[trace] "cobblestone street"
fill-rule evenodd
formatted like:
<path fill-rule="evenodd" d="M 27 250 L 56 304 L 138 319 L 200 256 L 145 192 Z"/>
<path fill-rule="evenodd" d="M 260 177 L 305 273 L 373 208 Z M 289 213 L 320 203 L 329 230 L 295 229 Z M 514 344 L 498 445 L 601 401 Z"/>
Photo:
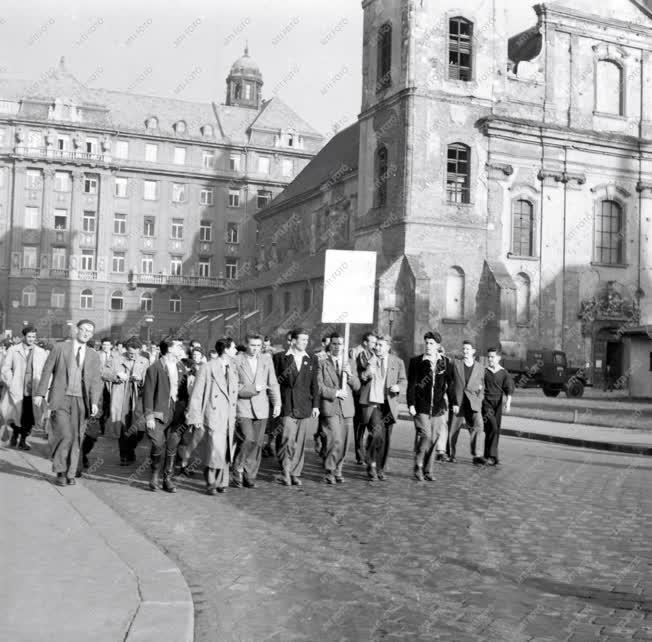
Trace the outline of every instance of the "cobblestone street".
<path fill-rule="evenodd" d="M 176 561 L 190 584 L 196 608 L 196 641 L 222 640 L 533 640 L 652 639 L 652 555 L 649 537 L 652 530 L 652 459 L 645 457 L 605 453 L 512 438 L 501 441 L 502 466 L 475 468 L 468 457 L 468 436 L 461 437 L 459 464 L 438 464 L 435 484 L 412 480 L 412 424 L 403 422 L 396 426 L 389 480 L 369 484 L 361 466 L 347 465 L 345 486 L 323 485 L 316 455 L 309 452 L 302 489 L 274 484 L 275 464 L 266 458 L 256 490 L 230 488 L 226 495 L 204 496 L 200 478 L 180 482 L 177 495 L 145 491 L 149 471 L 117 467 L 116 443 L 101 439 L 92 457 L 102 458 L 84 483 Z M 139 448 L 139 462 L 147 456 L 144 444 Z"/>

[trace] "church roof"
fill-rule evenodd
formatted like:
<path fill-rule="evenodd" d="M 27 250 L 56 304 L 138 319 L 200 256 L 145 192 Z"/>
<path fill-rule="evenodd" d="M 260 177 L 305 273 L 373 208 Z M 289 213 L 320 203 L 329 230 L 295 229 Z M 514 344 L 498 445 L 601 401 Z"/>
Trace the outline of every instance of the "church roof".
<path fill-rule="evenodd" d="M 256 115 L 255 119 L 251 125 L 252 128 L 273 130 L 284 129 L 292 129 L 299 133 L 321 137 L 321 134 L 299 116 L 285 103 L 280 98 L 276 96 L 264 102 L 262 109 Z"/>
<path fill-rule="evenodd" d="M 297 176 L 272 202 L 266 210 L 270 210 L 298 196 L 315 190 L 328 181 L 341 179 L 344 175 L 358 169 L 359 139 L 359 123 L 356 122 L 332 137 L 320 151 Z"/>
<path fill-rule="evenodd" d="M 323 276 L 326 249 L 316 253 L 316 254 L 287 259 L 280 264 L 262 272 L 248 279 L 238 282 L 237 289 L 241 291 L 245 290 L 266 288 L 281 283 L 290 283 L 298 281 L 304 281 L 308 279 L 324 277 Z"/>
<path fill-rule="evenodd" d="M 245 49 L 244 54 L 233 63 L 230 74 L 235 75 L 248 75 L 259 76 L 263 78 L 258 64 L 249 56 L 248 45 Z"/>

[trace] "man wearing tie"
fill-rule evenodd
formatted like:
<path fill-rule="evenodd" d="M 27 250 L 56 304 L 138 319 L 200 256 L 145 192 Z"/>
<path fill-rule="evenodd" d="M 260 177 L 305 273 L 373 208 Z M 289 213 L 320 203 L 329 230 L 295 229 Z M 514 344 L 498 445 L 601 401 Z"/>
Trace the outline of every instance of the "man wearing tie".
<path fill-rule="evenodd" d="M 279 388 L 271 355 L 262 352 L 262 335 L 250 332 L 245 338 L 246 352 L 235 357 L 235 366 L 238 375 L 239 383 L 237 410 L 236 436 L 238 444 L 238 451 L 234 464 L 234 486 L 253 488 L 260 464 L 266 425 L 270 414 L 270 401 L 272 406 L 272 417 L 276 418 L 280 413 L 280 399 Z"/>
<path fill-rule="evenodd" d="M 40 407 L 49 390 L 48 405 L 51 411 L 51 437 L 53 472 L 57 475 L 56 484 L 62 486 L 75 484 L 81 443 L 83 439 L 87 420 L 91 417 L 97 416 L 102 393 L 102 385 L 99 355 L 86 344 L 93 336 L 95 325 L 91 320 L 84 319 L 78 322 L 75 339 L 55 344 L 44 365 L 34 401 L 35 407 Z"/>
<path fill-rule="evenodd" d="M 424 336 L 424 353 L 410 359 L 408 370 L 407 403 L 409 412 L 414 419 L 416 433 L 415 446 L 415 479 L 433 481 L 433 464 L 435 452 L 438 459 L 443 459 L 447 443 L 447 411 L 446 396 L 451 406 L 456 404 L 452 368 L 440 353 L 441 335 L 436 332 L 427 332 Z"/>
<path fill-rule="evenodd" d="M 362 383 L 360 394 L 363 422 L 369 432 L 366 447 L 366 459 L 368 476 L 371 481 L 387 479 L 385 470 L 390 446 L 392 428 L 398 417 L 398 396 L 405 390 L 406 378 L 405 367 L 402 360 L 389 353 L 391 337 L 380 335 L 374 348 L 374 356 L 369 359 L 367 367 L 361 374 L 360 378 Z"/>
<path fill-rule="evenodd" d="M 190 400 L 186 417 L 187 423 L 193 426 L 196 434 L 201 436 L 199 447 L 205 471 L 206 492 L 210 495 L 226 491 L 229 484 L 229 466 L 233 463 L 234 449 L 234 438 L 238 392 L 238 376 L 233 359 L 236 354 L 236 343 L 229 337 L 216 342 L 217 359 L 211 360 L 199 368 Z"/>
<path fill-rule="evenodd" d="M 168 339 L 159 343 L 161 358 L 148 367 L 143 386 L 143 410 L 146 423 L 146 432 L 151 441 L 151 475 L 149 487 L 153 492 L 158 490 L 161 471 L 164 467 L 163 490 L 172 493 L 177 492 L 173 480 L 174 464 L 178 447 L 185 427 L 184 417 L 188 401 L 187 378 L 188 371 L 181 361 L 185 354 L 182 339 Z"/>
<path fill-rule="evenodd" d="M 319 419 L 326 442 L 323 457 L 325 472 L 325 482 L 329 484 L 343 483 L 342 467 L 347 448 L 349 431 L 353 430 L 353 417 L 355 412 L 352 394 L 360 388 L 360 382 L 351 364 L 344 356 L 344 339 L 336 332 L 330 335 L 329 356 L 319 363 L 318 379 L 320 396 L 320 414 Z M 343 376 L 346 376 L 346 386 L 343 386 Z"/>
<path fill-rule="evenodd" d="M 289 349 L 285 353 L 275 354 L 275 367 L 281 395 L 281 433 L 278 454 L 283 474 L 282 483 L 287 486 L 302 486 L 300 476 L 303 469 L 307 428 L 319 415 L 318 358 L 306 352 L 309 336 L 306 330 L 296 329 L 291 332 Z"/>

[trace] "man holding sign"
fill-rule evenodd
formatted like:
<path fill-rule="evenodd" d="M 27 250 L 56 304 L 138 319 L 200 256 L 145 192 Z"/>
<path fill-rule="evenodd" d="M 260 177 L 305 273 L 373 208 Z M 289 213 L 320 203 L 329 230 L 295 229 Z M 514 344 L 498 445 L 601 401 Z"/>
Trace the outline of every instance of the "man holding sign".
<path fill-rule="evenodd" d="M 353 427 L 353 418 L 355 411 L 352 394 L 360 388 L 360 382 L 344 352 L 344 338 L 334 332 L 330 337 L 330 346 L 329 355 L 320 362 L 318 376 L 320 398 L 320 424 L 326 442 L 324 451 L 325 482 L 331 484 L 343 482 L 342 467 L 348 443 L 348 436 Z M 343 377 L 347 379 L 343 386 Z"/>

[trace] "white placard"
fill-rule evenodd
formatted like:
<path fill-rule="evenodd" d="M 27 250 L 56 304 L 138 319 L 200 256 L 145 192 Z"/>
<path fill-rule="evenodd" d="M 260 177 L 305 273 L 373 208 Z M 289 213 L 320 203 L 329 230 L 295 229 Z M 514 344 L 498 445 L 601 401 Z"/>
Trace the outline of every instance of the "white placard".
<path fill-rule="evenodd" d="M 373 323 L 374 315 L 374 303 L 376 272 L 376 252 L 368 251 L 327 250 L 325 254 L 324 289 L 322 316 L 322 323 L 353 323 L 366 324 Z"/>

